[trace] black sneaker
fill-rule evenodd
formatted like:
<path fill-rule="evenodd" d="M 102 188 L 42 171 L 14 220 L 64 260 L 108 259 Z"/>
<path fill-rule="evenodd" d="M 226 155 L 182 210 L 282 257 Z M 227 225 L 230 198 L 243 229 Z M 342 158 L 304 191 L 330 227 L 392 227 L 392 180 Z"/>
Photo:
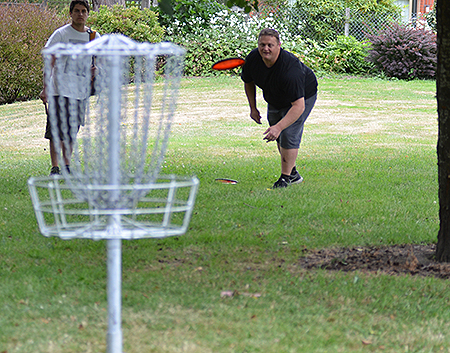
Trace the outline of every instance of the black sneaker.
<path fill-rule="evenodd" d="M 282 174 L 281 174 L 280 178 L 274 183 L 273 188 L 273 189 L 278 188 L 285 188 L 289 186 L 290 184 L 290 176 Z"/>
<path fill-rule="evenodd" d="M 50 172 L 50 176 L 55 175 L 61 175 L 61 172 L 59 167 L 57 166 L 53 166 L 55 167 L 52 167 Z"/>
<path fill-rule="evenodd" d="M 303 182 L 303 178 L 298 172 L 296 169 L 296 167 L 294 166 L 289 177 L 290 177 L 290 183 L 293 184 L 297 184 Z"/>

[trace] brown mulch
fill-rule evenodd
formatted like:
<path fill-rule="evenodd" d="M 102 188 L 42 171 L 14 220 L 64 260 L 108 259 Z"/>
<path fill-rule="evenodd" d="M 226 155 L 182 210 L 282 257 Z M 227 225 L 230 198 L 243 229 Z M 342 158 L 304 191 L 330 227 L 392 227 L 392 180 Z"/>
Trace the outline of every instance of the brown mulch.
<path fill-rule="evenodd" d="M 306 256 L 300 259 L 300 265 L 306 269 L 319 268 L 328 270 L 345 271 L 355 271 L 357 270 L 370 273 L 384 273 L 392 275 L 409 274 L 423 276 L 430 276 L 443 279 L 450 278 L 450 263 L 438 263 L 435 259 L 435 245 L 412 245 L 398 245 L 382 247 L 361 247 L 334 249 L 328 249 L 313 251 L 306 254 Z"/>

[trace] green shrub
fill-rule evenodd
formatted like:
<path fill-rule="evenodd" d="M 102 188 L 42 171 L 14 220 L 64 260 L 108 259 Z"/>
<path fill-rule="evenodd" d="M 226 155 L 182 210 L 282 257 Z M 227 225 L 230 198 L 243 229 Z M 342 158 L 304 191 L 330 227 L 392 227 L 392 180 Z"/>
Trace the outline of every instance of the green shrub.
<path fill-rule="evenodd" d="M 400 79 L 415 79 L 413 78 L 425 79 L 434 78 L 436 73 L 437 57 L 436 35 L 432 31 L 421 29 L 416 29 L 406 25 L 399 25 L 394 23 L 390 28 L 368 36 L 371 42 L 371 47 L 368 58 L 374 65 L 388 77 L 394 77 Z"/>
<path fill-rule="evenodd" d="M 351 36 L 347 37 L 343 36 L 339 36 L 335 41 L 330 41 L 320 44 L 312 40 L 307 40 L 303 42 L 289 43 L 291 45 L 284 47 L 296 55 L 303 62 L 317 73 L 330 73 L 359 75 L 366 75 L 374 69 L 374 65 L 366 60 L 370 46 L 368 42 L 360 42 Z"/>
<path fill-rule="evenodd" d="M 97 13 L 92 10 L 86 24 L 102 34 L 120 33 L 139 42 L 150 42 L 155 43 L 161 41 L 164 35 L 164 30 L 160 25 L 158 21 L 158 15 L 154 12 L 148 9 L 142 10 L 135 6 L 125 8 L 119 5 L 114 5 L 112 8 L 102 5 Z"/>
<path fill-rule="evenodd" d="M 360 42 L 351 36 L 340 36 L 334 41 L 325 42 L 322 54 L 323 58 L 322 67 L 323 70 L 337 73 L 344 73 L 357 75 L 361 75 L 367 74 L 370 70 L 374 68 L 374 65 L 366 60 L 370 46 L 369 42 Z"/>
<path fill-rule="evenodd" d="M 177 27 L 178 31 L 185 33 L 189 33 L 195 31 L 199 28 L 205 29 L 210 28 L 210 20 L 217 13 L 224 10 L 226 11 L 229 9 L 224 5 L 212 0 L 175 0 L 172 2 L 173 6 L 173 15 L 171 16 L 164 14 L 160 14 L 160 22 L 164 27 L 168 28 L 174 25 Z"/>
<path fill-rule="evenodd" d="M 53 31 L 67 22 L 54 10 L 25 3 L 14 5 L 0 5 L 0 104 L 11 103 L 20 100 L 28 100 L 38 97 L 43 85 L 43 63 L 41 51 Z"/>

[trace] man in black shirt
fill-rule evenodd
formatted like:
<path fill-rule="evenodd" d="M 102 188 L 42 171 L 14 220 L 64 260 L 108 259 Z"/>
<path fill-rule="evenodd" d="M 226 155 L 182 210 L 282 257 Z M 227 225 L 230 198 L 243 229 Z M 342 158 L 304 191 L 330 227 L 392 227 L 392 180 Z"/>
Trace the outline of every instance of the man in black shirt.
<path fill-rule="evenodd" d="M 246 62 L 242 69 L 241 77 L 245 85 L 245 91 L 250 107 L 250 116 L 256 123 L 261 124 L 261 117 L 256 105 L 256 86 L 262 89 L 264 98 L 268 104 L 268 111 L 267 115 L 270 127 L 264 133 L 266 142 L 276 141 L 281 158 L 281 177 L 274 183 L 273 188 L 286 187 L 293 184 L 304 181 L 296 169 L 296 161 L 303 131 L 303 126 L 315 103 L 317 96 L 317 79 L 312 70 L 301 62 L 292 54 L 282 49 L 278 32 L 272 29 L 263 29 L 260 33 L 258 39 L 258 48 L 251 51 L 247 57 Z"/>

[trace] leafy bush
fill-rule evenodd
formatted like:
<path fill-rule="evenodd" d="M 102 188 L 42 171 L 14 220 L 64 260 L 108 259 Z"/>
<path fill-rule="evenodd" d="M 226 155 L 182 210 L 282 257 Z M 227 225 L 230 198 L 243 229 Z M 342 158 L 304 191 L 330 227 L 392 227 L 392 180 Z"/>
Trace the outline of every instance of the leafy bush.
<path fill-rule="evenodd" d="M 436 35 L 431 31 L 420 29 L 415 29 L 405 25 L 400 25 L 393 23 L 391 28 L 381 31 L 376 34 L 368 34 L 371 43 L 371 47 L 368 58 L 375 66 L 387 76 L 402 79 L 412 79 L 417 78 L 426 79 L 435 77 L 437 61 L 437 56 Z"/>
<path fill-rule="evenodd" d="M 319 44 L 313 40 L 308 40 L 295 47 L 285 47 L 289 49 L 307 65 L 316 72 L 327 73 L 343 73 L 355 75 L 364 75 L 369 73 L 373 70 L 374 65 L 366 60 L 369 49 L 369 43 L 357 41 L 354 37 L 339 36 L 335 41 L 328 41 L 323 44 Z"/>
<path fill-rule="evenodd" d="M 65 24 L 65 20 L 58 16 L 57 11 L 25 3 L 14 5 L 0 5 L 0 104 L 11 103 L 20 100 L 26 100 L 38 97 L 43 85 L 43 62 L 41 51 L 48 39 L 55 29 Z"/>
<path fill-rule="evenodd" d="M 369 42 L 360 42 L 351 36 L 340 36 L 334 41 L 330 41 L 325 43 L 322 53 L 324 57 L 322 67 L 325 71 L 329 71 L 337 73 L 345 73 L 358 75 L 363 74 L 367 74 L 374 67 L 372 63 L 368 62 L 366 59 L 368 55 L 369 47 Z"/>
<path fill-rule="evenodd" d="M 86 24 L 102 34 L 120 33 L 133 39 L 139 42 L 144 42 L 146 41 L 154 43 L 161 41 L 164 35 L 164 30 L 160 25 L 158 21 L 158 15 L 154 12 L 148 9 L 140 9 L 135 6 L 125 8 L 119 5 L 114 5 L 112 8 L 102 5 L 97 13 L 92 10 Z"/>

